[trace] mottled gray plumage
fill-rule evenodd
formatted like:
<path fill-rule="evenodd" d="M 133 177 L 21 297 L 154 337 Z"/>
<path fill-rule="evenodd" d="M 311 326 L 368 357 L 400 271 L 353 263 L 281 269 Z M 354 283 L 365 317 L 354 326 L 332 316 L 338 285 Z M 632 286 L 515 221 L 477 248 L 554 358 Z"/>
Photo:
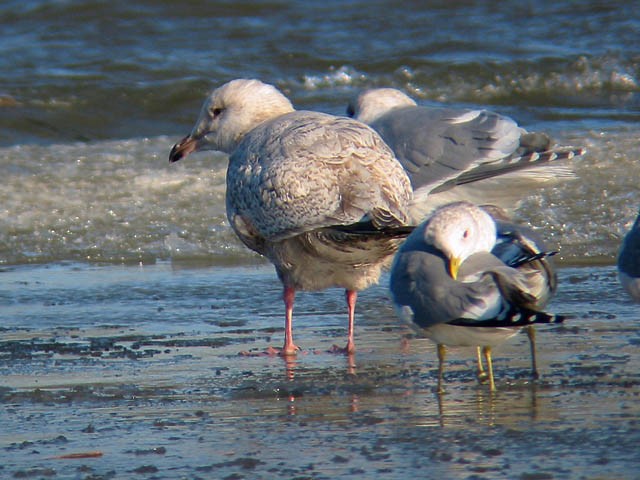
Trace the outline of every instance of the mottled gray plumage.
<path fill-rule="evenodd" d="M 247 134 L 230 156 L 227 174 L 227 212 L 231 222 L 243 239 L 247 233 L 258 236 L 270 242 L 277 242 L 323 228 L 369 221 L 377 228 L 395 227 L 407 224 L 405 208 L 410 196 L 406 175 L 389 150 L 374 132 L 349 119 L 313 112 L 300 111 L 287 114 L 263 123 Z M 251 232 L 244 231 L 238 224 L 250 225 Z"/>
<path fill-rule="evenodd" d="M 383 88 L 365 91 L 350 103 L 347 111 L 351 116 L 372 126 L 392 149 L 410 177 L 415 194 L 412 210 L 413 219 L 420 219 L 436 207 L 457 200 L 467 200 L 479 203 L 493 203 L 510 208 L 524 196 L 523 192 L 536 183 L 573 175 L 569 166 L 557 160 L 568 159 L 584 154 L 584 149 L 569 147 L 553 147 L 548 136 L 541 133 L 531 133 L 519 127 L 514 120 L 490 111 L 416 106 L 415 102 L 398 90 Z M 500 178 L 500 187 L 496 188 L 495 176 Z"/>
<path fill-rule="evenodd" d="M 251 249 L 265 256 L 273 263 L 285 289 L 286 318 L 285 353 L 294 353 L 297 348 L 290 338 L 294 290 L 319 290 L 331 287 L 341 287 L 347 290 L 350 320 L 350 338 L 348 350 L 353 350 L 352 329 L 355 292 L 377 282 L 384 264 L 388 262 L 402 240 L 407 234 L 407 207 L 412 195 L 409 179 L 391 151 L 372 128 L 354 120 L 310 111 L 294 111 L 289 101 L 274 87 L 255 80 L 238 79 L 217 88 L 205 102 L 192 132 L 173 148 L 170 158 L 173 162 L 196 150 L 213 149 L 229 153 L 226 200 L 228 220 L 239 238 Z"/>
<path fill-rule="evenodd" d="M 633 300 L 640 302 L 640 211 L 631 229 L 625 236 L 621 246 L 617 261 L 618 273 L 619 280 L 624 288 L 629 294 Z"/>

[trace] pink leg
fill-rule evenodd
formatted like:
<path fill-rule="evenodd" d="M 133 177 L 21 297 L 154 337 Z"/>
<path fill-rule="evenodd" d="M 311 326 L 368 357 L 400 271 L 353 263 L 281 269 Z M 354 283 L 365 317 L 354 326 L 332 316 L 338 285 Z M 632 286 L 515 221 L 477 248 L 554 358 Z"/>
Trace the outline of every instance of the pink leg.
<path fill-rule="evenodd" d="M 295 288 L 285 286 L 284 288 L 283 297 L 285 305 L 286 316 L 285 317 L 285 337 L 284 346 L 281 355 L 295 355 L 300 348 L 293 343 L 292 322 L 292 317 L 295 294 Z"/>
<path fill-rule="evenodd" d="M 345 293 L 348 309 L 348 339 L 347 344 L 345 349 L 345 353 L 349 354 L 353 354 L 355 352 L 354 331 L 355 309 L 356 302 L 357 298 L 357 291 L 353 290 L 346 290 Z"/>

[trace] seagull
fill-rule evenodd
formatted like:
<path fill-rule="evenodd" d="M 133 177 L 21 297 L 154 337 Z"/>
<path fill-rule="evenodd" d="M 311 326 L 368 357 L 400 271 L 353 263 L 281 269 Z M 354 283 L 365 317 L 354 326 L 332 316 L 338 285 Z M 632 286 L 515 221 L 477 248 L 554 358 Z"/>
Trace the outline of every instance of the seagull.
<path fill-rule="evenodd" d="M 412 193 L 410 182 L 404 170 L 391 151 L 373 129 L 356 120 L 310 111 L 295 111 L 289 100 L 273 86 L 254 79 L 236 79 L 217 88 L 206 99 L 192 132 L 173 146 L 169 161 L 175 162 L 196 151 L 217 150 L 229 154 L 226 197 L 227 216 L 231 226 L 241 241 L 248 247 L 271 261 L 284 288 L 285 318 L 285 340 L 280 355 L 295 355 L 299 348 L 293 341 L 292 314 L 296 290 L 316 291 L 334 287 L 344 288 L 348 307 L 348 338 L 346 347 L 339 350 L 351 355 L 355 350 L 353 327 L 357 292 L 378 282 L 383 266 L 388 265 L 400 244 L 409 233 L 407 209 Z"/>
<path fill-rule="evenodd" d="M 618 277 L 621 284 L 635 302 L 640 302 L 640 211 L 631 229 L 625 236 L 617 259 Z"/>
<path fill-rule="evenodd" d="M 364 91 L 351 101 L 347 108 L 347 115 L 372 126 L 390 147 L 409 175 L 414 191 L 414 197 L 410 210 L 412 221 L 418 224 L 437 207 L 454 201 L 465 200 L 478 204 L 489 203 L 512 209 L 528 190 L 542 183 L 556 179 L 575 177 L 570 167 L 559 160 L 566 160 L 585 154 L 584 148 L 553 146 L 550 138 L 544 133 L 528 132 L 510 118 L 484 109 L 478 110 L 418 106 L 415 101 L 395 88 L 378 88 Z"/>
<path fill-rule="evenodd" d="M 556 292 L 558 284 L 557 275 L 552 259 L 557 251 L 548 251 L 542 238 L 537 232 L 527 226 L 516 224 L 503 209 L 494 205 L 482 205 L 481 208 L 491 215 L 496 224 L 497 234 L 497 241 L 490 252 L 507 265 L 527 274 L 530 289 L 529 292 L 533 297 L 532 307 L 539 310 L 545 308 Z M 536 357 L 535 338 L 536 333 L 534 325 L 529 325 L 524 328 L 529 341 L 531 357 L 531 375 L 533 379 L 539 379 Z M 478 370 L 480 379 L 486 378 L 486 374 L 483 370 L 481 361 L 480 348 L 478 348 Z"/>
<path fill-rule="evenodd" d="M 522 327 L 537 323 L 561 323 L 565 318 L 537 310 L 536 286 L 537 280 L 534 275 L 510 266 L 491 253 L 498 240 L 496 223 L 486 210 L 465 201 L 448 204 L 435 210 L 431 217 L 416 228 L 396 253 L 391 271 L 390 289 L 394 305 L 401 319 L 408 321 L 420 332 L 436 343 L 439 362 L 437 392 L 442 393 L 445 346 L 480 346 L 487 366 L 490 391 L 495 391 L 491 354 L 492 348 L 518 333 Z"/>

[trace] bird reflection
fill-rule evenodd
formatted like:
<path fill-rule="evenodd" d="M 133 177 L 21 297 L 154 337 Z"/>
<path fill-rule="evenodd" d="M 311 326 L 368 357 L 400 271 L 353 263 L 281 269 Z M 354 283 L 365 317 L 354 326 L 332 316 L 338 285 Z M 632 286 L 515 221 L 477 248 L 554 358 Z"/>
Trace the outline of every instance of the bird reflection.
<path fill-rule="evenodd" d="M 291 356 L 280 356 L 285 365 L 285 376 L 288 381 L 294 380 L 295 375 L 295 371 L 298 365 L 297 357 Z"/>
<path fill-rule="evenodd" d="M 283 394 L 278 396 L 278 400 L 282 401 L 286 399 L 286 412 L 288 417 L 294 417 L 300 413 L 300 400 L 311 388 L 305 383 L 300 383 L 301 380 L 296 381 L 296 373 L 299 373 L 301 368 L 301 360 L 305 357 L 297 356 L 285 356 L 277 355 L 284 364 L 284 372 L 283 379 L 285 384 L 277 390 Z M 345 402 L 345 406 L 349 413 L 355 413 L 359 411 L 359 398 L 357 394 L 351 393 Z M 345 371 L 348 376 L 356 376 L 356 365 L 355 354 L 351 353 L 344 356 L 346 360 Z M 302 355 L 317 354 L 322 353 L 315 351 L 307 351 Z M 308 376 L 301 376 L 302 382 Z M 264 352 L 262 352 L 259 356 L 264 356 Z M 307 369 L 306 373 L 309 373 Z"/>
<path fill-rule="evenodd" d="M 534 382 L 529 382 L 525 388 L 512 391 L 503 391 L 499 393 L 484 389 L 474 389 L 472 393 L 458 392 L 458 394 L 451 394 L 435 393 L 438 409 L 438 422 L 441 427 L 452 426 L 458 426 L 467 419 L 473 419 L 473 422 L 491 427 L 496 425 L 515 424 L 525 419 L 534 420 L 539 417 L 538 392 L 538 385 Z"/>
<path fill-rule="evenodd" d="M 474 398 L 462 403 L 460 398 L 453 398 L 440 392 L 435 392 L 438 406 L 438 418 L 440 427 L 445 427 L 449 424 L 454 425 L 459 425 L 461 419 L 467 416 L 471 415 L 475 422 L 488 426 L 495 426 L 496 399 L 495 392 L 476 389 Z"/>
<path fill-rule="evenodd" d="M 347 373 L 350 375 L 356 375 L 356 371 L 355 354 L 351 353 L 346 356 L 347 362 Z"/>

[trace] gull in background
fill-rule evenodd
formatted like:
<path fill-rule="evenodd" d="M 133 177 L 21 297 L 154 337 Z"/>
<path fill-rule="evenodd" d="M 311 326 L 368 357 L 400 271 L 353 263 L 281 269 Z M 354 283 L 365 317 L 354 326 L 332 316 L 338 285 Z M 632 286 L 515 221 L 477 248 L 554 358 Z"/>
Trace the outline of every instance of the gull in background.
<path fill-rule="evenodd" d="M 640 302 L 640 211 L 631 229 L 625 236 L 617 259 L 618 277 L 621 284 L 635 302 Z"/>
<path fill-rule="evenodd" d="M 583 148 L 553 146 L 547 134 L 528 132 L 510 118 L 490 111 L 418 106 L 415 101 L 400 91 L 392 88 L 379 88 L 364 91 L 349 103 L 347 110 L 348 115 L 373 127 L 391 148 L 409 175 L 415 195 L 409 212 L 414 223 L 419 223 L 437 207 L 455 201 L 465 200 L 478 204 L 490 203 L 511 210 L 531 189 L 550 181 L 575 177 L 571 167 L 564 161 L 586 153 Z"/>
<path fill-rule="evenodd" d="M 390 262 L 399 245 L 409 233 L 407 208 L 412 195 L 412 189 L 406 173 L 391 151 L 375 131 L 362 123 L 348 118 L 307 111 L 295 111 L 289 100 L 274 87 L 256 80 L 238 79 L 222 85 L 209 95 L 191 132 L 172 148 L 169 161 L 175 162 L 196 151 L 218 150 L 229 154 L 226 197 L 227 216 L 232 228 L 243 243 L 272 262 L 284 287 L 285 319 L 285 339 L 281 355 L 295 355 L 299 347 L 293 342 L 292 313 L 296 290 L 316 291 L 334 287 L 345 288 L 348 311 L 348 340 L 344 352 L 353 353 L 355 349 L 353 325 L 357 292 L 377 282 L 384 265 Z"/>

